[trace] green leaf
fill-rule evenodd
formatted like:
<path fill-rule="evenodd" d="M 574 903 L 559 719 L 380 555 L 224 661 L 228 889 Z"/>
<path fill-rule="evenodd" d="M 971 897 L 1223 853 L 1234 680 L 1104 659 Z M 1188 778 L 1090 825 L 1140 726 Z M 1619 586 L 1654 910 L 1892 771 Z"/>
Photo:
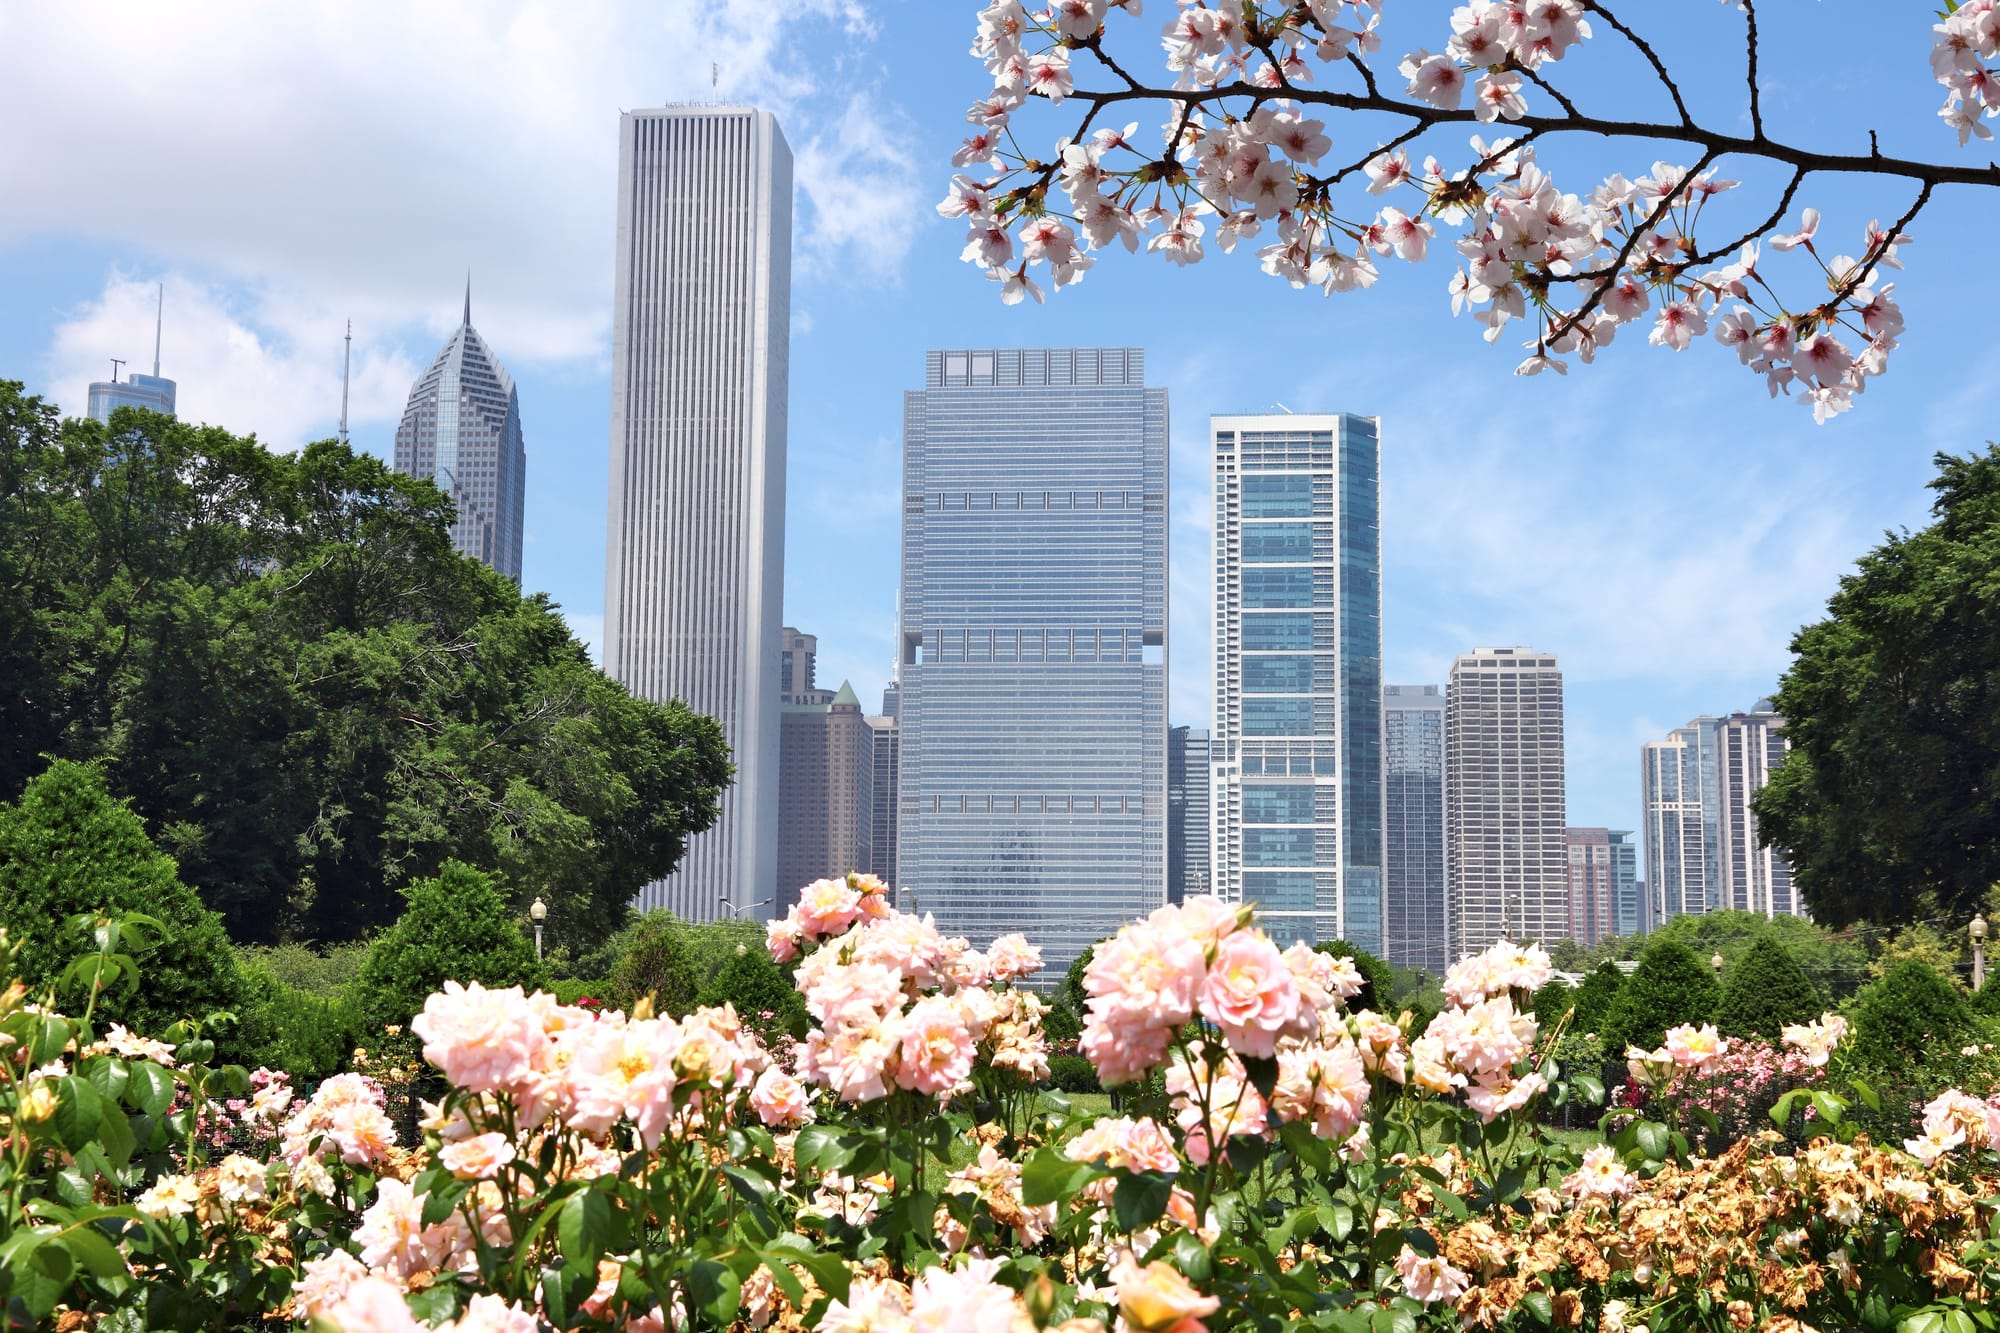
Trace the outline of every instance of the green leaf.
<path fill-rule="evenodd" d="M 767 1252 L 760 1255 L 764 1267 L 770 1274 L 774 1283 L 784 1294 L 789 1302 L 796 1308 L 804 1306 L 804 1289 L 789 1265 Z"/>
<path fill-rule="evenodd" d="M 23 1303 L 37 1322 L 45 1320 L 69 1287 L 75 1266 L 67 1249 L 47 1235 L 34 1235 L 32 1244 L 26 1245 L 5 1256 L 0 1266 L 4 1266 L 10 1278 L 10 1297 Z"/>
<path fill-rule="evenodd" d="M 1857 1078 L 1850 1080 L 1852 1088 L 1857 1097 L 1864 1106 L 1872 1112 L 1879 1113 L 1881 1108 L 1879 1094 L 1867 1083 Z"/>
<path fill-rule="evenodd" d="M 1121 1230 L 1132 1232 L 1149 1226 L 1164 1214 L 1173 1189 L 1174 1178 L 1164 1173 L 1148 1171 L 1129 1174 L 1118 1180 L 1113 1197 L 1113 1210 Z"/>
<path fill-rule="evenodd" d="M 1197 1235 L 1179 1231 L 1174 1237 L 1171 1250 L 1174 1265 L 1184 1276 L 1197 1283 L 1206 1283 L 1212 1275 L 1213 1267 L 1212 1257 L 1208 1247 Z"/>
<path fill-rule="evenodd" d="M 58 1100 L 53 1123 L 58 1137 L 64 1145 L 74 1151 L 88 1143 L 101 1124 L 103 1097 L 89 1081 L 67 1074 L 58 1083 Z"/>
<path fill-rule="evenodd" d="M 1669 1131 L 1665 1125 L 1654 1121 L 1639 1121 L 1634 1127 L 1634 1143 L 1644 1158 L 1655 1161 L 1666 1161 L 1671 1153 L 1671 1143 Z"/>
<path fill-rule="evenodd" d="M 1455 1219 L 1461 1222 L 1470 1219 L 1470 1210 L 1465 1201 L 1449 1188 L 1434 1181 L 1424 1182 L 1440 1205 L 1453 1215 Z"/>
<path fill-rule="evenodd" d="M 1781 1095 L 1769 1111 L 1769 1116 L 1775 1125 L 1781 1129 L 1787 1125 L 1799 1101 L 1806 1093 L 1807 1089 L 1794 1089 Z"/>
<path fill-rule="evenodd" d="M 1520 1306 L 1528 1310 L 1537 1321 L 1545 1325 L 1552 1324 L 1554 1316 L 1552 1302 L 1546 1293 L 1537 1291 L 1528 1293 L 1521 1298 Z"/>
<path fill-rule="evenodd" d="M 558 1220 L 558 1236 L 561 1252 L 568 1262 L 593 1268 L 610 1243 L 614 1219 L 610 1201 L 602 1191 L 587 1188 L 571 1196 L 562 1206 Z"/>
<path fill-rule="evenodd" d="M 1595 1106 L 1603 1104 L 1605 1099 L 1605 1087 L 1601 1079 L 1595 1076 L 1586 1074 L 1577 1074 L 1570 1079 L 1570 1084 L 1576 1095 L 1588 1104 Z"/>
<path fill-rule="evenodd" d="M 1839 1125 L 1844 1117 L 1846 1107 L 1842 1100 L 1819 1089 L 1811 1089 L 1810 1094 L 1814 1106 L 1819 1116 L 1832 1125 Z"/>
<path fill-rule="evenodd" d="M 1071 1161 L 1054 1147 L 1045 1147 L 1036 1151 L 1024 1166 L 1022 1173 L 1022 1194 L 1024 1203 L 1032 1207 L 1067 1199 L 1089 1179 L 1104 1173 L 1089 1164 Z"/>
<path fill-rule="evenodd" d="M 129 1072 L 125 1062 L 115 1057 L 107 1055 L 90 1059 L 82 1070 L 83 1075 L 106 1099 L 115 1101 L 122 1093 L 129 1079 Z"/>
<path fill-rule="evenodd" d="M 859 1148 L 859 1143 L 846 1139 L 836 1127 L 824 1125 L 810 1125 L 799 1131 L 794 1146 L 794 1158 L 801 1169 L 816 1166 L 826 1171 L 838 1171 L 851 1163 Z"/>
<path fill-rule="evenodd" d="M 1355 1223 L 1355 1215 L 1352 1206 L 1343 1203 L 1319 1207 L 1317 1214 L 1320 1225 L 1335 1242 L 1342 1242 L 1352 1233 Z"/>
<path fill-rule="evenodd" d="M 687 1271 L 685 1280 L 688 1293 L 696 1308 L 720 1325 L 727 1325 L 735 1319 L 740 1303 L 741 1284 L 736 1274 L 725 1265 L 712 1259 L 697 1260 Z"/>
<path fill-rule="evenodd" d="M 122 1279 L 128 1275 L 128 1270 L 116 1247 L 100 1232 L 88 1224 L 82 1224 L 64 1232 L 60 1239 L 74 1262 L 88 1271 L 95 1277 L 103 1280 Z"/>
<path fill-rule="evenodd" d="M 127 1103 L 150 1117 L 159 1118 L 171 1103 L 174 1093 L 174 1079 L 170 1071 L 150 1061 L 134 1061 L 130 1067 L 130 1083 L 125 1091 Z"/>

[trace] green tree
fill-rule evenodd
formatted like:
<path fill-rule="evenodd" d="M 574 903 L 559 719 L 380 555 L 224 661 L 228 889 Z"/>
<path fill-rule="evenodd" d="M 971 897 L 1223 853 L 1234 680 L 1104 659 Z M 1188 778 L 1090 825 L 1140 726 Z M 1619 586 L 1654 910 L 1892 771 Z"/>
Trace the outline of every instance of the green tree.
<path fill-rule="evenodd" d="M 774 962 L 763 945 L 738 942 L 718 967 L 703 980 L 695 1001 L 702 1006 L 732 1005 L 742 1021 L 767 1037 L 781 1032 L 800 1038 L 807 1032 L 808 1016 L 803 999 L 787 972 Z"/>
<path fill-rule="evenodd" d="M 1383 1013 L 1394 1000 L 1394 987 L 1391 969 L 1384 961 L 1344 940 L 1324 941 L 1314 946 L 1317 952 L 1336 958 L 1350 958 L 1363 978 L 1362 990 L 1345 1002 L 1346 1009 L 1356 1011 L 1367 1008 Z"/>
<path fill-rule="evenodd" d="M 1965 992 L 1919 959 L 1907 958 L 1856 996 L 1851 1009 L 1854 1054 L 1869 1069 L 1897 1072 L 1921 1067 L 1940 1052 L 1955 1052 L 1972 1030 L 1976 1020 Z"/>
<path fill-rule="evenodd" d="M 1571 1031 L 1583 1035 L 1603 1033 L 1612 1008 L 1624 984 L 1625 976 L 1613 962 L 1606 961 L 1592 970 L 1576 990 L 1572 1010 Z"/>
<path fill-rule="evenodd" d="M 606 982 L 612 1006 L 629 1011 L 639 999 L 651 997 L 656 1012 L 680 1017 L 695 1008 L 700 982 L 683 927 L 668 911 L 651 911 L 639 917 L 626 928 Z"/>
<path fill-rule="evenodd" d="M 1936 455 L 1934 523 L 1916 532 L 1891 533 L 1846 576 L 1829 602 L 1827 618 L 1800 631 L 1791 643 L 1796 658 L 1775 696 L 1792 748 L 1755 802 L 1760 831 L 1787 853 L 1801 894 L 1818 920 L 1838 925 L 1861 920 L 1896 923 L 1935 913 L 1968 918 L 2000 874 L 2000 784 L 1992 780 L 2000 768 L 2000 445 L 1969 456 Z"/>
<path fill-rule="evenodd" d="M 1735 965 L 1728 969 L 1714 1020 L 1719 1030 L 1726 1036 L 1759 1036 L 1775 1042 L 1786 1025 L 1809 1022 L 1824 1012 L 1825 998 L 1806 973 L 1774 938 L 1759 939 Z"/>
<path fill-rule="evenodd" d="M 19 956 L 24 981 L 36 989 L 54 982 L 72 960 L 89 950 L 89 940 L 68 925 L 75 915 L 144 913 L 163 923 L 163 936 L 141 956 L 137 993 L 107 992 L 97 1010 L 99 1021 L 118 1020 L 142 1032 L 158 1032 L 176 1020 L 239 1009 L 245 997 L 244 982 L 221 921 L 178 876 L 173 861 L 153 845 L 139 816 L 108 792 L 102 775 L 90 766 L 59 760 L 27 783 L 16 804 L 0 807 L 0 923 L 23 947 Z"/>
<path fill-rule="evenodd" d="M 1577 989 L 1561 978 L 1553 978 L 1532 994 L 1530 1009 L 1535 1016 L 1541 1031 L 1551 1030 L 1574 1006 Z"/>
<path fill-rule="evenodd" d="M 1905 959 L 1915 958 L 1947 978 L 1956 977 L 1960 956 L 1956 940 L 1948 940 L 1927 923 L 1919 923 L 1901 928 L 1883 942 L 1881 952 L 1868 964 L 1869 976 L 1878 979 L 1885 976 Z"/>
<path fill-rule="evenodd" d="M 1726 909 L 1672 918 L 1650 937 L 1637 937 L 1641 946 L 1655 939 L 1669 939 L 1684 944 L 1701 959 L 1708 960 L 1720 952 L 1727 968 L 1733 968 L 1759 940 L 1771 939 L 1778 943 L 1822 990 L 1838 998 L 1849 995 L 1867 980 L 1867 951 L 1855 937 L 1836 932 L 1805 918 L 1781 915 L 1770 919 L 1759 913 Z"/>
<path fill-rule="evenodd" d="M 375 940 L 350 996 L 353 1012 L 366 1031 L 390 1025 L 406 1026 L 447 980 L 499 988 L 518 985 L 530 990 L 546 987 L 546 974 L 522 930 L 521 920 L 498 890 L 491 876 L 459 862 L 447 861 L 435 876 L 415 882 L 406 892 L 407 909 L 397 923 Z"/>
<path fill-rule="evenodd" d="M 399 889 L 455 858 L 497 870 L 521 897 L 548 901 L 550 945 L 581 948 L 616 932 L 638 887 L 674 868 L 690 836 L 712 823 L 731 770 L 719 726 L 678 704 L 640 701 L 594 668 L 552 604 L 450 549 L 451 501 L 433 485 L 329 440 L 285 456 L 223 431 L 129 410 L 108 426 L 70 419 L 0 381 L 0 721 L 0 800 L 11 798 L 50 755 L 101 763 L 111 790 L 129 797 L 192 884 L 245 942 L 352 940 L 389 925 L 401 909 Z"/>
<path fill-rule="evenodd" d="M 1652 1049 L 1660 1045 L 1665 1029 L 1685 1023 L 1703 1023 L 1711 1020 L 1720 994 L 1710 965 L 1678 941 L 1662 937 L 1649 944 L 1640 958 L 1636 971 L 1620 985 L 1601 1032 L 1608 1052 L 1620 1056 L 1629 1045 Z"/>

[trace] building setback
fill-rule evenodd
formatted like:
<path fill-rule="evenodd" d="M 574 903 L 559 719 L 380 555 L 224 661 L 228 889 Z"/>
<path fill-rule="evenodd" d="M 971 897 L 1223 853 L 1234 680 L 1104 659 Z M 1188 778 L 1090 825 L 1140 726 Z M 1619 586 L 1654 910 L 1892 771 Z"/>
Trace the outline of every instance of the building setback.
<path fill-rule="evenodd" d="M 1563 683 L 1556 657 L 1526 647 L 1477 649 L 1455 660 L 1448 688 L 1446 731 L 1446 803 L 1448 902 L 1453 952 L 1459 956 L 1483 950 L 1498 940 L 1553 942 L 1569 934 Z"/>
<path fill-rule="evenodd" d="M 412 388 L 394 438 L 393 468 L 407 475 L 430 479 L 453 500 L 455 511 L 450 535 L 455 550 L 519 582 L 521 577 L 526 461 L 518 392 L 510 376 L 471 324 L 471 293 L 468 281 L 462 322 Z"/>
<path fill-rule="evenodd" d="M 1704 715 L 1671 732 L 1664 740 L 1642 745 L 1642 816 L 1645 847 L 1649 921 L 1657 925 L 1677 916 L 1704 913 L 1714 905 L 1714 886 L 1719 882 L 1716 783 L 1716 733 L 1721 720 Z"/>
<path fill-rule="evenodd" d="M 1716 731 L 1717 862 L 1719 869 L 1715 905 L 1765 915 L 1805 915 L 1793 885 L 1790 863 L 1774 847 L 1760 846 L 1751 798 L 1764 787 L 1790 747 L 1783 718 L 1770 710 L 1768 701 L 1761 701 L 1751 713 L 1734 713 L 1719 722 Z"/>
<path fill-rule="evenodd" d="M 875 736 L 850 685 L 844 682 L 838 691 L 828 693 L 826 702 L 790 702 L 783 709 L 779 828 L 779 891 L 776 909 L 782 913 L 798 900 L 799 888 L 815 880 L 871 869 L 874 814 Z"/>
<path fill-rule="evenodd" d="M 675 874 L 642 890 L 638 905 L 667 908 L 689 921 L 715 919 L 725 900 L 767 914 L 777 895 L 781 725 L 780 646 L 786 446 L 792 157 L 772 115 L 743 107 L 680 106 L 622 114 L 613 318 L 611 437 L 604 658 L 606 671 L 644 698 L 678 698 L 721 724 L 737 770 L 714 827 L 693 836 Z"/>
<path fill-rule="evenodd" d="M 1386 957 L 1394 965 L 1419 969 L 1441 978 L 1450 961 L 1446 900 L 1445 778 L 1445 695 L 1441 686 L 1388 686 L 1383 689 L 1383 749 Z"/>
<path fill-rule="evenodd" d="M 1190 894 L 1199 895 L 1207 893 L 1211 871 L 1211 802 L 1210 733 L 1205 729 L 1180 726 L 1169 729 L 1167 769 L 1168 857 L 1167 897 L 1170 902 L 1180 903 Z"/>
<path fill-rule="evenodd" d="M 905 397 L 904 499 L 899 687 L 900 755 L 897 873 L 904 906 L 935 914 L 941 929 L 980 944 L 1018 930 L 1042 948 L 1049 978 L 1059 978 L 1080 951 L 1163 902 L 1166 879 L 1166 610 L 1167 394 L 1145 385 L 1141 350 L 1089 349 L 958 349 L 928 353 L 924 388 Z"/>
<path fill-rule="evenodd" d="M 1636 840 L 1631 831 L 1596 828 L 1567 828 L 1569 937 L 1589 948 L 1614 935 L 1640 933 L 1638 901 Z"/>
<path fill-rule="evenodd" d="M 1377 955 L 1384 953 L 1381 625 L 1378 419 L 1351 415 L 1275 414 L 1213 417 L 1215 593 L 1212 882 L 1218 897 L 1258 903 L 1264 927 L 1280 942 L 1346 940 Z"/>

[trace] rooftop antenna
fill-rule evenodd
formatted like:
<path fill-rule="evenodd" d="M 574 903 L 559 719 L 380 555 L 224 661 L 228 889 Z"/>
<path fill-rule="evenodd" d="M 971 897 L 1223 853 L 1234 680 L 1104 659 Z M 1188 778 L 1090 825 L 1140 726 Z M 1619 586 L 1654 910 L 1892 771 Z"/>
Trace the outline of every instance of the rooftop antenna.
<path fill-rule="evenodd" d="M 352 322 L 348 319 L 344 353 L 341 411 L 339 425 L 339 442 L 346 447 L 349 438 L 348 425 L 349 382 L 351 369 L 351 360 Z"/>
<path fill-rule="evenodd" d="M 719 62 L 712 62 L 711 69 L 711 87 L 713 93 L 719 88 Z"/>
<path fill-rule="evenodd" d="M 113 364 L 112 383 L 118 383 L 118 368 L 127 362 L 117 358 L 110 358 Z"/>
<path fill-rule="evenodd" d="M 1274 400 L 1273 406 L 1287 415 L 1295 414 L 1293 410 L 1288 406 L 1280 401 Z"/>
<path fill-rule="evenodd" d="M 466 288 L 464 312 L 464 326 L 470 327 L 470 311 L 471 279 L 470 270 L 468 269 Z"/>
<path fill-rule="evenodd" d="M 158 302 L 156 310 L 156 336 L 155 355 L 153 365 L 153 376 L 157 379 L 160 375 L 161 334 L 163 323 L 164 285 L 163 281 L 159 284 L 158 295 Z"/>

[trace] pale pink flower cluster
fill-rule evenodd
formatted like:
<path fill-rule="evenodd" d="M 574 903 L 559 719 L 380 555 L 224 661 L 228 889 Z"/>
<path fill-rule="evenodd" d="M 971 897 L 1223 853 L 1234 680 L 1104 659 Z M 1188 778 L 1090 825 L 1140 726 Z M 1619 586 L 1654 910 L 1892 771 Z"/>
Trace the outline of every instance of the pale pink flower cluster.
<path fill-rule="evenodd" d="M 1448 969 L 1443 988 L 1449 1004 L 1410 1046 L 1408 1079 L 1419 1087 L 1444 1096 L 1463 1089 L 1468 1104 L 1486 1123 L 1528 1105 L 1548 1087 L 1541 1074 L 1522 1068 L 1532 1058 L 1540 1027 L 1532 1013 L 1516 1008 L 1516 995 L 1525 996 L 1546 983 L 1553 973 L 1547 953 L 1537 946 L 1522 946 L 1502 940 L 1480 954 L 1463 959 Z"/>
<path fill-rule="evenodd" d="M 122 1024 L 113 1022 L 109 1026 L 104 1036 L 84 1049 L 79 1055 L 85 1057 L 111 1052 L 127 1059 L 146 1059 L 167 1068 L 174 1068 L 174 1045 L 132 1033 Z"/>
<path fill-rule="evenodd" d="M 380 1166 L 398 1141 L 395 1128 L 385 1112 L 386 1092 L 373 1080 L 359 1073 L 343 1073 L 322 1081 L 309 1101 L 293 1110 L 280 1128 L 280 1153 L 302 1185 L 313 1187 L 324 1179 L 323 1171 L 315 1169 L 322 1158 L 331 1153 L 352 1166 Z"/>
<path fill-rule="evenodd" d="M 2000 9 L 1996 0 L 1965 0 L 1934 25 L 1935 40 L 1930 59 L 1934 76 L 1946 89 L 1946 98 L 1939 114 L 1957 133 L 1961 147 L 1973 136 L 1989 141 L 1994 135 L 1980 120 L 2000 117 Z"/>
<path fill-rule="evenodd" d="M 1905 1149 L 1928 1166 L 1962 1145 L 1975 1151 L 2000 1145 L 2000 1099 L 1981 1101 L 1957 1089 L 1949 1089 L 1925 1106 L 1919 1137 L 1905 1140 Z"/>
<path fill-rule="evenodd" d="M 964 939 L 942 937 L 932 918 L 900 913 L 884 903 L 880 912 L 857 910 L 841 933 L 800 935 L 817 947 L 797 964 L 796 983 L 816 1024 L 798 1056 L 798 1075 L 849 1102 L 875 1101 L 897 1088 L 933 1095 L 949 1095 L 967 1084 L 984 1042 L 990 1063 L 1038 1078 L 1046 1074 L 1046 1053 L 1039 1027 L 1042 1005 L 1019 992 L 990 989 L 1030 974 L 1041 966 L 1040 952 L 1019 935 L 1003 936 L 982 953 Z"/>
<path fill-rule="evenodd" d="M 880 919 L 892 914 L 889 886 L 877 877 L 853 872 L 844 878 L 819 880 L 800 889 L 799 899 L 788 911 L 786 916 L 767 925 L 767 946 L 775 960 L 782 963 L 795 960 L 802 948 L 844 934 L 859 921 Z"/>
<path fill-rule="evenodd" d="M 1563 1193 L 1577 1200 L 1614 1200 L 1627 1197 L 1638 1181 L 1625 1166 L 1615 1151 L 1607 1145 L 1601 1144 L 1585 1150 L 1578 1170 L 1564 1179 L 1562 1186 Z"/>
<path fill-rule="evenodd" d="M 457 1318 L 432 1326 L 416 1318 L 405 1303 L 403 1289 L 383 1278 L 368 1273 L 343 1252 L 336 1252 L 328 1258 L 309 1262 L 295 1294 L 300 1314 L 347 1333 L 536 1333 L 541 1326 L 535 1313 L 490 1294 L 473 1295 Z"/>
<path fill-rule="evenodd" d="M 1812 1068 L 1824 1068 L 1846 1034 L 1849 1025 L 1841 1015 L 1828 1012 L 1813 1023 L 1788 1025 L 1783 1028 L 1781 1038 L 1785 1045 L 1800 1052 Z"/>
<path fill-rule="evenodd" d="M 1512 69 L 1535 69 L 1547 61 L 1562 59 L 1570 47 L 1592 36 L 1581 0 L 1540 0 L 1532 5 L 1516 0 L 1478 0 L 1455 9 L 1451 17 L 1452 36 L 1444 53 L 1435 55 L 1422 48 L 1404 57 L 1398 69 L 1410 81 L 1406 91 L 1413 98 L 1447 110 L 1461 107 L 1470 76 L 1477 72 L 1473 87 L 1475 113 L 1480 120 L 1517 119 L 1528 113 L 1520 75 Z"/>
<path fill-rule="evenodd" d="M 1070 1160 L 1137 1172 L 1148 1171 L 1175 1175 L 1179 1169 L 1179 1159 L 1171 1139 L 1157 1122 L 1148 1117 L 1132 1118 L 1100 1118 L 1064 1145 L 1063 1152 Z"/>
<path fill-rule="evenodd" d="M 997 1281 L 1000 1261 L 976 1256 L 929 1268 L 909 1286 L 891 1279 L 856 1275 L 845 1299 L 832 1301 L 817 1325 L 818 1333 L 1014 1333 L 1037 1326 L 1020 1294 Z M 1092 1320 L 1079 1320 L 1065 1326 L 1077 1333 L 1103 1333 L 1102 1325 Z"/>
<path fill-rule="evenodd" d="M 1456 1007 L 1469 1007 L 1484 999 L 1517 993 L 1525 997 L 1540 989 L 1554 976 L 1550 956 L 1538 945 L 1519 945 L 1503 939 L 1481 953 L 1467 956 L 1448 968 L 1442 986 L 1446 999 Z"/>
<path fill-rule="evenodd" d="M 1402 1287 L 1410 1296 L 1426 1305 L 1441 1304 L 1454 1306 L 1470 1287 L 1470 1276 L 1450 1263 L 1440 1255 L 1423 1256 L 1406 1244 L 1401 1250 L 1395 1264 L 1395 1270 Z"/>
<path fill-rule="evenodd" d="M 1700 1025 L 1682 1024 L 1665 1031 L 1663 1047 L 1675 1067 L 1704 1076 L 1712 1071 L 1728 1049 L 1729 1039 L 1720 1036 L 1712 1024 Z"/>

